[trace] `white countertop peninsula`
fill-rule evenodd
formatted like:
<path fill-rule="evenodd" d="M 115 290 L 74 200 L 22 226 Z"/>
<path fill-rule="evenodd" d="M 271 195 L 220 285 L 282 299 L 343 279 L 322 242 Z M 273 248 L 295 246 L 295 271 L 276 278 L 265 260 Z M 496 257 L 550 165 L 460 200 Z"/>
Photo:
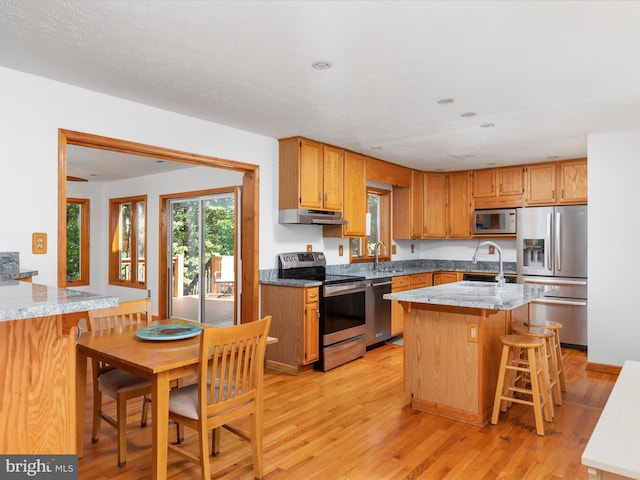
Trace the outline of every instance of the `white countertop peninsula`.
<path fill-rule="evenodd" d="M 85 400 L 76 398 L 76 353 L 75 344 L 78 321 L 86 315 L 87 310 L 118 305 L 118 298 L 69 289 L 65 289 L 15 280 L 3 282 L 0 286 L 0 360 L 4 373 L 0 378 L 0 451 L 4 454 L 75 454 L 77 450 L 76 433 L 76 402 Z"/>
<path fill-rule="evenodd" d="M 640 411 L 638 407 L 640 403 L 640 362 L 627 360 L 624 365 L 584 451 L 582 457 L 582 464 L 588 467 L 588 480 L 605 480 L 640 479 Z"/>
<path fill-rule="evenodd" d="M 386 294 L 385 299 L 399 301 L 403 308 L 404 324 L 404 372 L 405 388 L 411 395 L 411 406 L 415 409 L 483 427 L 490 420 L 502 347 L 500 337 L 511 332 L 511 323 L 528 319 L 528 303 L 543 296 L 555 287 L 513 284 L 500 287 L 492 283 L 463 281 L 431 287 Z"/>

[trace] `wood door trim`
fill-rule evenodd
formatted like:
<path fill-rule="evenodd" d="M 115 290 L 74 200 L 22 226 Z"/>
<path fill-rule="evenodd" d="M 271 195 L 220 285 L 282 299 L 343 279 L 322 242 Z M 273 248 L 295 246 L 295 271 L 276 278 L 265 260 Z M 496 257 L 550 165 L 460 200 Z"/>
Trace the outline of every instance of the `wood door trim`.
<path fill-rule="evenodd" d="M 66 288 L 66 199 L 67 145 L 70 144 L 156 158 L 173 161 L 236 171 L 244 173 L 241 200 L 242 214 L 240 220 L 240 229 L 242 236 L 240 244 L 242 261 L 241 282 L 241 322 L 245 323 L 258 319 L 258 297 L 259 273 L 258 269 L 259 261 L 259 234 L 258 230 L 259 218 L 259 166 L 247 163 L 175 150 L 70 130 L 58 129 L 58 166 L 58 288 Z M 159 271 L 159 292 L 163 292 L 162 273 Z M 166 310 L 166 305 L 162 307 L 159 296 L 159 313 Z M 159 250 L 159 256 L 164 255 Z"/>

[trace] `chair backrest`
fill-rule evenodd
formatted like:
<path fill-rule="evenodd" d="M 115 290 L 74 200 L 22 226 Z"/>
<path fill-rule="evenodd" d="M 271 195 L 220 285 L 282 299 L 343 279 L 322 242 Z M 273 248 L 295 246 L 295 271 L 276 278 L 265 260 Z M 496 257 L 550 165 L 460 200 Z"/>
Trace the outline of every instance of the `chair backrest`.
<path fill-rule="evenodd" d="M 150 298 L 139 299 L 141 300 L 122 301 L 118 306 L 88 311 L 88 320 L 87 325 L 89 331 L 116 328 L 123 326 L 134 325 L 150 325 L 152 321 L 151 301 Z"/>
<path fill-rule="evenodd" d="M 203 329 L 201 336 L 201 353 L 199 377 L 199 398 L 200 418 L 205 418 L 232 409 L 237 409 L 256 400 L 262 401 L 262 394 L 264 374 L 264 361 L 266 342 L 271 321 L 271 316 L 266 316 L 261 320 L 229 327 Z"/>

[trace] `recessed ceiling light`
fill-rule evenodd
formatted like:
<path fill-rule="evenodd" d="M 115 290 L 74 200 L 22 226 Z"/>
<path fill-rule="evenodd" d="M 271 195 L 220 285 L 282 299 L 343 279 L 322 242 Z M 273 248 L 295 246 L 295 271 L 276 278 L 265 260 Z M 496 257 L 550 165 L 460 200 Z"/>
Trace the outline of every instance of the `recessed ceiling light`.
<path fill-rule="evenodd" d="M 332 67 L 332 63 L 328 61 L 317 61 L 312 63 L 312 67 L 315 69 L 320 70 L 326 70 L 331 68 Z"/>
<path fill-rule="evenodd" d="M 164 160 L 156 160 L 157 165 L 158 164 L 162 164 L 167 162 Z"/>
<path fill-rule="evenodd" d="M 453 103 L 455 100 L 452 98 L 445 98 L 438 100 L 438 104 L 444 105 Z"/>
<path fill-rule="evenodd" d="M 485 124 L 481 124 L 480 127 L 485 128 L 491 128 L 495 126 L 495 124 L 493 123 L 483 123 Z"/>
<path fill-rule="evenodd" d="M 558 159 L 560 157 L 557 155 L 551 155 L 553 156 L 548 156 L 547 159 L 552 160 Z"/>
<path fill-rule="evenodd" d="M 466 112 L 462 114 L 461 113 L 461 117 L 467 118 L 471 117 L 476 116 L 476 112 Z"/>

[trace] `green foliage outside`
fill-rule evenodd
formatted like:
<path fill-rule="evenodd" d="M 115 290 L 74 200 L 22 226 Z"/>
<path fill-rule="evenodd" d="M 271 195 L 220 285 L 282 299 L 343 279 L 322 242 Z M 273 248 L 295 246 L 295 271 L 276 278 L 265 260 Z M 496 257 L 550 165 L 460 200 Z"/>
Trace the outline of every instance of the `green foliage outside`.
<path fill-rule="evenodd" d="M 184 283 L 184 295 L 190 295 L 198 292 L 199 242 L 200 244 L 198 227 L 200 219 L 199 202 L 194 200 L 173 204 L 173 240 L 172 249 L 173 255 L 184 254 L 184 262 L 183 277 Z M 213 254 L 226 255 L 234 255 L 235 210 L 233 197 L 221 197 L 204 201 L 204 232 L 205 238 L 204 265 L 209 265 Z"/>
<path fill-rule="evenodd" d="M 80 228 L 81 208 L 80 204 L 70 203 L 67 206 L 67 246 L 66 273 L 67 281 L 75 281 L 80 280 L 81 273 L 80 268 Z"/>

